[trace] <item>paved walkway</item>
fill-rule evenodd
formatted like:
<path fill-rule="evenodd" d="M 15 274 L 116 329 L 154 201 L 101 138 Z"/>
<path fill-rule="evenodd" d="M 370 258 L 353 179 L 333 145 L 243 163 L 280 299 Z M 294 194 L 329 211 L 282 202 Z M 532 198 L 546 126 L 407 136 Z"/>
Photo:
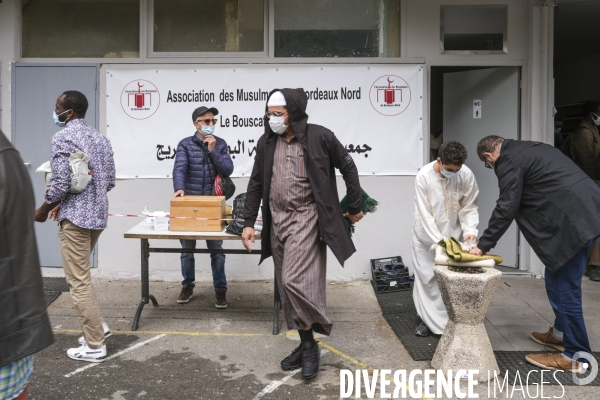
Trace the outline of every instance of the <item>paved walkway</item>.
<path fill-rule="evenodd" d="M 544 350 L 543 346 L 537 344 L 530 339 L 531 331 L 546 332 L 549 326 L 554 324 L 554 314 L 547 297 L 543 279 L 536 279 L 530 276 L 508 276 L 504 275 L 486 315 L 485 324 L 494 350 L 521 351 Z M 585 276 L 582 284 L 584 315 L 591 346 L 593 351 L 600 351 L 600 283 L 591 281 Z"/>
<path fill-rule="evenodd" d="M 140 296 L 139 281 L 111 281 L 94 279 L 103 315 L 115 333 L 107 342 L 111 359 L 101 364 L 89 364 L 68 359 L 64 351 L 76 345 L 79 328 L 73 313 L 70 293 L 64 293 L 48 308 L 56 335 L 56 343 L 36 356 L 35 373 L 30 390 L 30 399 L 107 399 L 112 400 L 153 399 L 336 399 L 340 397 L 340 369 L 373 369 L 410 370 L 429 368 L 429 362 L 414 362 L 382 317 L 369 282 L 331 283 L 327 286 L 328 314 L 335 324 L 331 337 L 321 337 L 321 374 L 313 381 L 305 384 L 298 371 L 282 372 L 278 362 L 300 343 L 297 333 L 285 330 L 285 322 L 280 336 L 272 336 L 272 282 L 230 282 L 228 297 L 230 307 L 224 311 L 215 309 L 211 284 L 200 283 L 191 302 L 185 305 L 175 304 L 180 288 L 179 283 L 151 282 L 151 291 L 159 300 L 159 307 L 145 306 L 138 332 L 130 332 L 131 323 Z M 552 318 L 549 306 L 544 303 L 543 282 L 530 277 L 515 277 L 505 276 L 490 308 L 487 325 L 494 348 L 505 350 L 540 349 L 528 336 L 532 330 L 546 330 Z M 584 287 L 587 319 L 593 348 L 600 346 L 598 324 L 593 318 L 598 307 L 598 286 L 586 280 Z M 592 387 L 566 387 L 564 399 L 597 398 Z M 562 388 L 546 386 L 544 396 L 561 396 Z M 488 398 L 486 385 L 480 385 L 480 398 Z M 512 396 L 519 399 L 521 391 Z"/>

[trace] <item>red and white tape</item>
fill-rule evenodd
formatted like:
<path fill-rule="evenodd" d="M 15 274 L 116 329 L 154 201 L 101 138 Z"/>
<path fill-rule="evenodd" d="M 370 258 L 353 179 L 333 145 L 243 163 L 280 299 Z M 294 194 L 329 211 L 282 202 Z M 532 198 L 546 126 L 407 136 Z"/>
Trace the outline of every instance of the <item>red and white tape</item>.
<path fill-rule="evenodd" d="M 180 217 L 161 215 L 129 214 L 117 214 L 109 213 L 108 216 L 111 217 L 120 217 L 143 218 L 158 218 L 181 219 L 193 219 L 197 220 L 216 221 L 233 221 L 233 218 L 208 218 L 192 217 L 188 217 L 178 216 Z M 261 222 L 263 220 L 256 220 Z M 241 221 L 244 219 L 238 219 Z"/>

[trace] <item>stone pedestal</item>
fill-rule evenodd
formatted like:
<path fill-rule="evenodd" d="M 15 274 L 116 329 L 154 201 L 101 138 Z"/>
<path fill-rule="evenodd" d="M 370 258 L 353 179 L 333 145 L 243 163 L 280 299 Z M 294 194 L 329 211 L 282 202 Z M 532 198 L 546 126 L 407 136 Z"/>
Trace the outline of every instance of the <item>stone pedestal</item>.
<path fill-rule="evenodd" d="M 493 378 L 493 371 L 500 373 L 483 321 L 493 295 L 502 275 L 500 271 L 490 268 L 484 268 L 485 273 L 473 274 L 461 273 L 450 271 L 447 266 L 435 266 L 434 271 L 449 318 L 448 323 L 438 345 L 431 363 L 433 368 L 444 371 L 451 370 L 455 373 L 460 369 L 471 370 L 479 370 L 479 374 L 473 377 L 480 382 L 488 382 L 488 370 Z"/>

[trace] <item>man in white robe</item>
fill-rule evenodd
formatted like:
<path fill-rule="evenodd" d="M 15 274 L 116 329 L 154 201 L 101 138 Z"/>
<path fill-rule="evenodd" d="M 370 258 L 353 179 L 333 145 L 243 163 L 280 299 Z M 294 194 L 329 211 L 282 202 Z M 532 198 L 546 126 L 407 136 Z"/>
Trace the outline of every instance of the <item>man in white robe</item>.
<path fill-rule="evenodd" d="M 460 241 L 473 243 L 477 242 L 479 220 L 477 202 L 479 190 L 473 173 L 464 163 L 467 157 L 467 152 L 463 144 L 454 141 L 443 143 L 440 147 L 437 160 L 424 166 L 416 176 L 415 218 L 412 242 L 412 261 L 415 275 L 413 295 L 416 310 L 422 321 L 415 331 L 415 335 L 426 336 L 431 333 L 443 334 L 448 318 L 434 273 L 435 255 L 432 246 L 441 240 L 453 237 Z"/>

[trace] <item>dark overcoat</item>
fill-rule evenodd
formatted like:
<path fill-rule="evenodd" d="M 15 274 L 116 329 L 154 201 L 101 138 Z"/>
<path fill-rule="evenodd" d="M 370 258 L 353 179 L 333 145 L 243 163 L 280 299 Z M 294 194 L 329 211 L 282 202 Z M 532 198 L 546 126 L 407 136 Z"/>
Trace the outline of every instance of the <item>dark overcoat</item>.
<path fill-rule="evenodd" d="M 342 265 L 356 251 L 344 222 L 337 190 L 335 168 L 341 172 L 346 185 L 350 215 L 358 214 L 361 210 L 361 198 L 359 178 L 356 166 L 349 154 L 331 131 L 321 126 L 307 123 L 308 116 L 305 112 L 308 100 L 304 89 L 280 89 L 285 98 L 292 128 L 303 148 L 304 160 L 316 204 L 321 237 Z M 244 227 L 254 227 L 262 199 L 262 210 L 263 228 L 261 236 L 262 261 L 271 256 L 271 214 L 269 202 L 273 163 L 277 136 L 271 129 L 265 118 L 265 132 L 258 141 L 254 165 L 247 189 L 244 213 Z M 279 89 L 275 89 L 269 96 Z"/>
<path fill-rule="evenodd" d="M 528 141 L 517 141 L 506 139 L 502 144 L 499 158 L 495 162 L 494 170 L 498 178 L 500 195 L 486 230 L 480 240 L 478 247 L 485 252 L 492 249 L 514 220 L 529 244 L 552 274 L 565 264 L 587 243 L 600 234 L 600 189 L 589 176 L 559 150 L 550 145 Z"/>
<path fill-rule="evenodd" d="M 46 304 L 34 228 L 34 194 L 29 174 L 18 153 L 8 141 L 2 132 L 0 132 L 0 343 L 0 367 L 4 366 L 37 352 L 51 345 L 54 341 L 51 325 L 46 310 Z"/>

